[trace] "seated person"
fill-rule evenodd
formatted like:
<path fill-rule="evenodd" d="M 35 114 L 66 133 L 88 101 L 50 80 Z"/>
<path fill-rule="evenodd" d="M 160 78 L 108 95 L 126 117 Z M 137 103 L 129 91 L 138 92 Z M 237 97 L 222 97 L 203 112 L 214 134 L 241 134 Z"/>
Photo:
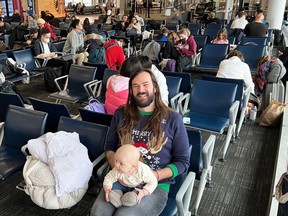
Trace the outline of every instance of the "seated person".
<path fill-rule="evenodd" d="M 247 63 L 244 62 L 244 58 L 242 53 L 240 51 L 236 50 L 231 50 L 233 51 L 230 51 L 226 58 L 220 63 L 218 71 L 216 76 L 219 77 L 235 79 L 240 79 L 244 80 L 244 83 L 246 87 L 251 87 L 252 89 L 252 93 L 254 93 L 254 84 L 252 78 L 250 69 Z"/>
<path fill-rule="evenodd" d="M 177 33 L 173 31 L 169 33 L 167 39 L 168 37 L 168 41 L 167 41 L 162 54 L 162 58 L 167 59 L 175 59 L 175 61 L 178 57 L 179 53 L 175 47 L 176 42 L 180 40 L 180 39 Z"/>
<path fill-rule="evenodd" d="M 105 43 L 104 42 L 104 47 L 106 50 L 106 63 L 109 69 L 116 70 L 122 65 L 125 59 L 125 57 L 123 47 L 124 46 L 126 42 L 128 42 L 126 38 L 121 36 L 111 36 L 109 41 Z"/>
<path fill-rule="evenodd" d="M 53 27 L 47 22 L 43 19 L 41 18 L 40 17 L 37 21 L 38 28 L 41 30 L 42 29 L 47 29 L 49 30 L 51 34 L 51 38 L 55 41 L 59 40 L 58 39 L 58 38 L 55 34 L 53 30 Z"/>
<path fill-rule="evenodd" d="M 38 38 L 38 29 L 36 28 L 30 28 L 29 31 L 30 36 L 29 36 L 30 38 L 24 42 L 24 45 L 28 46 L 36 44 L 35 43 L 35 42 Z"/>
<path fill-rule="evenodd" d="M 248 21 L 246 20 L 247 14 L 245 11 L 240 11 L 238 14 L 237 18 L 234 19 L 231 25 L 231 29 L 242 29 L 244 30 L 246 25 L 248 24 Z"/>
<path fill-rule="evenodd" d="M 211 43 L 216 44 L 229 44 L 229 42 L 227 38 L 227 32 L 226 28 L 223 28 L 219 30 L 215 39 L 214 40 L 213 39 Z"/>
<path fill-rule="evenodd" d="M 122 105 L 126 104 L 128 96 L 129 88 L 129 81 L 130 77 L 133 72 L 134 71 L 138 69 L 138 70 L 142 68 L 142 66 L 140 62 L 137 58 L 138 57 L 130 57 L 124 61 L 120 69 L 119 74 L 120 75 L 114 75 L 109 78 L 106 85 L 105 104 L 106 113 L 110 114 L 114 114 L 115 110 L 119 108 Z"/>
<path fill-rule="evenodd" d="M 69 73 L 70 66 L 73 62 L 73 60 L 63 61 L 65 60 L 57 59 L 56 48 L 52 42 L 50 36 L 51 38 L 51 34 L 49 30 L 47 29 L 42 29 L 40 32 L 40 38 L 35 41 L 34 48 L 35 56 L 38 58 L 43 59 L 48 58 L 49 60 L 47 64 L 47 66 L 62 66 L 61 75 L 65 75 Z"/>
<path fill-rule="evenodd" d="M 84 38 L 83 27 L 79 19 L 76 19 L 72 21 L 71 25 L 73 29 L 72 31 L 68 33 L 67 38 L 64 45 L 63 50 L 63 52 L 73 54 L 74 56 L 74 61 L 75 63 L 76 61 L 77 65 L 82 65 L 83 61 L 86 62 L 88 61 L 88 55 L 90 55 L 86 51 L 84 47 Z"/>
<path fill-rule="evenodd" d="M 156 189 L 149 196 L 145 196 L 139 204 L 129 207 L 124 207 L 116 208 L 110 203 L 105 200 L 105 191 L 102 189 L 92 207 L 90 212 L 90 216 L 103 215 L 108 216 L 115 215 L 135 215 L 139 216 L 150 215 L 160 215 L 166 205 L 170 186 L 174 184 L 176 176 L 180 175 L 188 170 L 189 164 L 189 142 L 183 121 L 181 116 L 166 106 L 161 99 L 159 91 L 159 87 L 154 76 L 150 70 L 141 70 L 139 71 L 134 71 L 129 82 L 129 96 L 126 105 L 116 110 L 107 136 L 107 140 L 105 148 L 107 161 L 112 168 L 116 166 L 115 153 L 120 146 L 126 144 L 133 145 L 138 148 L 141 154 L 141 160 L 151 168 L 159 183 Z"/>
<path fill-rule="evenodd" d="M 264 19 L 263 11 L 261 10 L 257 11 L 256 13 L 254 22 L 250 23 L 248 23 L 245 27 L 244 32 L 246 36 L 257 37 L 266 37 L 268 32 L 268 26 L 263 24 L 262 22 Z"/>
<path fill-rule="evenodd" d="M 127 29 L 129 25 L 128 21 L 128 17 L 127 15 L 123 15 L 122 18 L 122 19 L 123 20 L 119 21 L 118 22 L 114 27 L 114 28 L 118 35 L 124 35 L 126 33 L 126 29 Z"/>
<path fill-rule="evenodd" d="M 208 24 L 221 24 L 221 20 L 220 19 L 216 17 L 215 13 L 212 11 L 210 12 L 209 13 L 206 21 L 202 21 L 207 25 Z"/>
<path fill-rule="evenodd" d="M 124 206 L 133 206 L 141 202 L 141 199 L 145 196 L 151 195 L 156 188 L 158 184 L 157 178 L 155 176 L 149 166 L 139 161 L 140 157 L 140 153 L 136 147 L 132 145 L 126 144 L 128 145 L 123 145 L 119 148 L 117 150 L 114 157 L 114 168 L 106 175 L 104 179 L 103 186 L 105 194 L 105 199 L 117 208 Z"/>
<path fill-rule="evenodd" d="M 9 23 L 5 22 L 4 21 L 2 17 L 0 17 L 0 40 L 3 40 L 5 44 L 5 48 L 8 49 L 9 49 L 9 41 L 10 35 L 12 31 L 11 25 Z"/>
<path fill-rule="evenodd" d="M 166 78 L 162 72 L 154 65 L 149 57 L 141 55 L 142 56 L 138 56 L 139 61 L 140 61 L 143 68 L 147 68 L 151 70 L 151 71 L 154 75 L 159 86 L 161 97 L 162 101 L 168 106 L 169 102 L 168 97 L 169 94 L 168 89 Z"/>
<path fill-rule="evenodd" d="M 28 15 L 28 28 L 37 28 L 38 26 L 37 25 L 37 21 L 33 15 Z"/>
<path fill-rule="evenodd" d="M 168 29 L 164 27 L 164 28 L 161 29 L 161 35 L 160 33 L 157 37 L 157 41 L 161 41 L 166 42 L 168 41 L 168 37 L 169 31 Z"/>
<path fill-rule="evenodd" d="M 191 58 L 192 56 L 196 54 L 197 46 L 197 45 L 194 39 L 193 35 L 190 35 L 190 31 L 186 28 L 184 28 L 180 30 L 179 33 L 180 40 L 176 42 L 176 48 L 179 52 L 178 60 L 177 62 L 177 66 L 178 72 L 182 72 L 185 67 L 192 63 Z"/>
<path fill-rule="evenodd" d="M 19 22 L 20 24 L 21 20 L 21 17 L 19 13 L 19 10 L 16 9 L 13 14 L 10 18 L 10 21 L 13 22 Z"/>

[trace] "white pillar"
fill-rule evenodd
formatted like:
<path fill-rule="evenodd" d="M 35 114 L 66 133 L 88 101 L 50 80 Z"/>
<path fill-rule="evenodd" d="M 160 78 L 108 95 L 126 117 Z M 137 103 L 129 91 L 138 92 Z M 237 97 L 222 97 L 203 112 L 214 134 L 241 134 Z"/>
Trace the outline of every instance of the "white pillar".
<path fill-rule="evenodd" d="M 233 0 L 226 0 L 226 4 L 224 18 L 225 19 L 229 22 L 230 18 L 231 20 L 231 14 L 230 17 L 229 14 L 230 12 L 230 15 L 232 10 L 233 10 Z"/>
<path fill-rule="evenodd" d="M 269 29 L 277 29 L 281 30 L 283 18 L 285 6 L 286 4 L 286 0 L 280 0 L 274 1 L 276 0 L 270 0 L 268 5 L 267 20 L 269 23 Z"/>

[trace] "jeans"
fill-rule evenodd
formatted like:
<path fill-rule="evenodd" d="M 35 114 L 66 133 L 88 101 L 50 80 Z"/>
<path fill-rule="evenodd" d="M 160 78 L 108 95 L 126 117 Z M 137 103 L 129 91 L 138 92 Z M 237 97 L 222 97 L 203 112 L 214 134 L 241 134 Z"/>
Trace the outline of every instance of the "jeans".
<path fill-rule="evenodd" d="M 5 35 L 1 35 L 0 38 L 0 40 L 4 41 L 5 47 L 7 49 L 11 48 L 9 47 L 9 43 L 10 35 L 6 34 Z"/>
<path fill-rule="evenodd" d="M 130 192 L 134 190 L 135 187 L 129 187 L 121 185 L 119 182 L 115 182 L 112 187 L 112 190 L 120 190 L 124 193 Z M 136 187 L 136 188 L 143 189 L 143 185 L 139 185 L 137 186 Z"/>
<path fill-rule="evenodd" d="M 90 216 L 136 216 L 134 215 L 141 216 L 156 216 L 160 214 L 163 210 L 166 205 L 166 204 L 168 197 L 168 193 L 162 189 L 158 188 L 156 188 L 154 192 L 150 195 L 143 197 L 140 203 L 134 206 L 130 207 L 123 206 L 117 209 L 110 203 L 105 201 L 105 194 L 103 189 L 102 189 L 92 207 L 90 212 Z"/>

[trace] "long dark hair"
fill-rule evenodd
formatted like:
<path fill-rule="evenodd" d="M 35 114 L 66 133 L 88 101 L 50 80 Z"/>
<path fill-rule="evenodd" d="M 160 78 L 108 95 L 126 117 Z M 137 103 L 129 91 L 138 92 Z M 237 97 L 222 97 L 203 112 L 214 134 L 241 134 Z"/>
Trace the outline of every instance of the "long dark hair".
<path fill-rule="evenodd" d="M 140 116 L 139 111 L 134 98 L 132 90 L 132 83 L 135 77 L 144 72 L 149 73 L 152 81 L 155 93 L 155 99 L 154 97 L 155 107 L 153 113 L 149 116 L 148 120 L 144 126 L 143 131 L 147 130 L 151 132 L 149 136 L 148 144 L 150 151 L 159 151 L 165 141 L 163 139 L 164 131 L 163 133 L 162 124 L 163 120 L 168 118 L 169 114 L 172 110 L 164 104 L 161 98 L 160 94 L 160 90 L 158 84 L 154 75 L 150 70 L 144 69 L 133 73 L 130 78 L 129 83 L 129 94 L 127 102 L 124 108 L 124 117 L 123 122 L 119 125 L 118 130 L 121 142 L 121 145 L 126 144 L 133 144 L 133 141 L 131 135 L 132 132 L 139 123 Z"/>

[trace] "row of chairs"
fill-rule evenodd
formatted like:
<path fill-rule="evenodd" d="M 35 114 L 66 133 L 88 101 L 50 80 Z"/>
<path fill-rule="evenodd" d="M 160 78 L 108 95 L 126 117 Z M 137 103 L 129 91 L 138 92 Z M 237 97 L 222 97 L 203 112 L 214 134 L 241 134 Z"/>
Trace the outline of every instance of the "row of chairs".
<path fill-rule="evenodd" d="M 224 60 L 230 49 L 230 46 L 225 44 L 204 44 L 201 51 L 196 56 L 192 56 L 192 64 L 196 67 L 193 69 L 209 72 L 217 72 L 217 70 L 219 66 L 221 61 Z M 237 45 L 236 49 L 240 51 L 243 54 L 245 61 L 249 66 L 252 73 L 255 73 L 260 59 L 265 56 L 266 50 L 266 46 L 262 45 Z"/>
<path fill-rule="evenodd" d="M 47 119 L 47 113 L 39 111 L 25 109 L 17 106 L 10 105 L 7 113 L 7 117 L 4 126 L 4 136 L 0 151 L 1 158 L 0 165 L 0 175 L 1 179 L 5 179 L 15 173 L 21 170 L 25 162 L 25 156 L 21 151 L 29 139 L 36 138 L 44 134 L 44 130 Z M 190 215 L 189 208 L 194 184 L 195 174 L 196 172 L 196 178 L 200 180 L 200 186 L 197 193 L 197 198 L 193 209 L 197 213 L 206 182 L 211 180 L 211 172 L 212 168 L 211 163 L 212 155 L 215 142 L 215 136 L 210 136 L 204 147 L 201 139 L 201 135 L 199 131 L 187 130 L 188 135 L 191 146 L 191 155 L 190 160 L 191 164 L 187 173 L 181 175 L 176 178 L 176 183 L 171 189 L 166 207 L 161 215 L 174 215 L 178 213 L 180 215 Z M 73 119 L 62 116 L 59 121 L 57 131 L 78 132 L 81 143 L 87 147 L 89 157 L 95 168 L 101 160 L 105 158 L 104 153 L 104 148 L 108 130 L 108 126 Z M 21 124 L 18 122 L 30 122 L 29 126 Z M 97 140 L 94 139 L 97 135 Z"/>

